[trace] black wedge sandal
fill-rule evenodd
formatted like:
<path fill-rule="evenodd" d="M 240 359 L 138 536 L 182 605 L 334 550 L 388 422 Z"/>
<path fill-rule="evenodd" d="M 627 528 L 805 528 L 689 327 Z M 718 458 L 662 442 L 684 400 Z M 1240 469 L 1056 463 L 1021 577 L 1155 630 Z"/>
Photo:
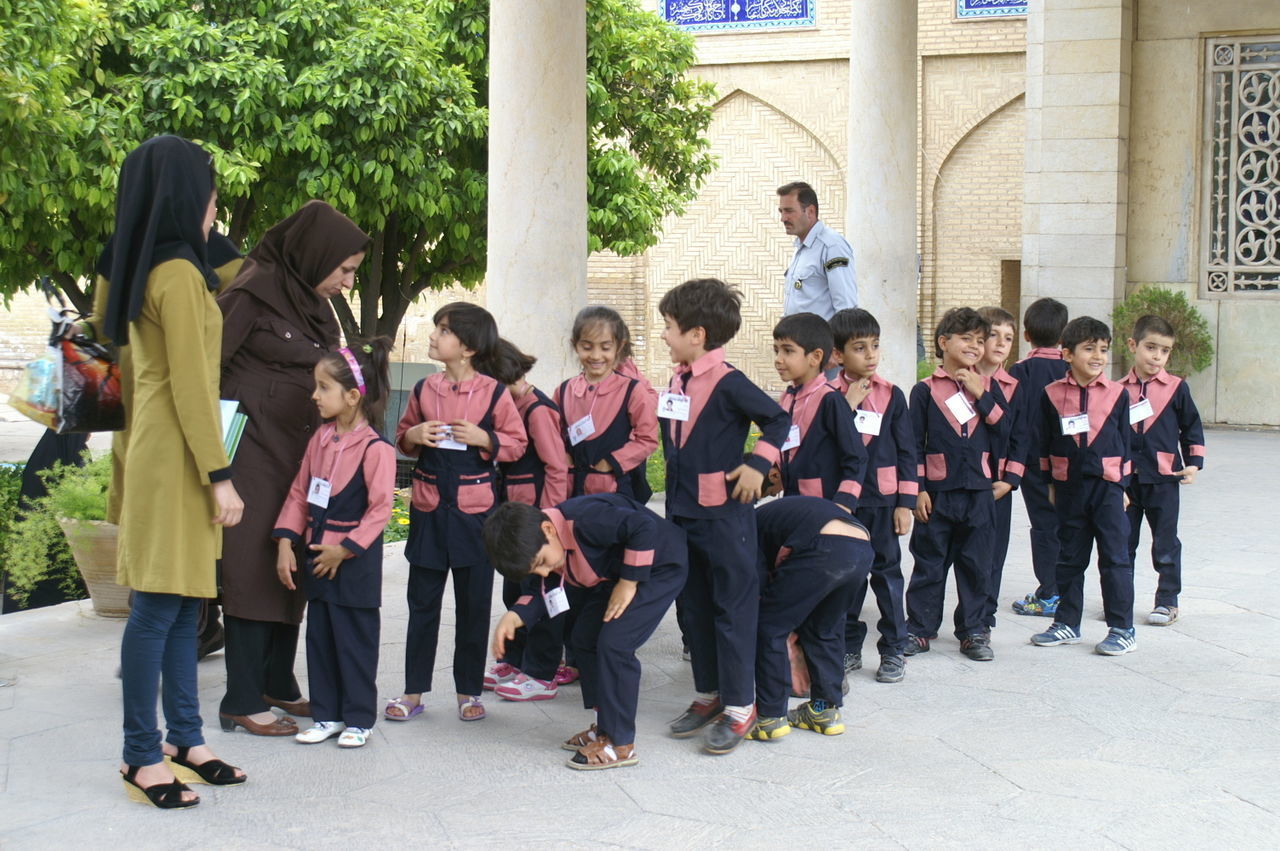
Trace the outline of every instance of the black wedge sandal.
<path fill-rule="evenodd" d="M 219 759 L 211 759 L 197 765 L 188 760 L 190 748 L 183 747 L 178 749 L 176 755 L 165 756 L 174 766 L 175 775 L 186 781 L 224 786 L 242 784 L 248 779 L 245 774 L 236 775 L 237 768 Z"/>
<path fill-rule="evenodd" d="M 193 807 L 200 803 L 199 797 L 188 800 L 182 798 L 182 794 L 191 791 L 189 787 L 177 780 L 167 783 L 154 784 L 144 788 L 137 783 L 135 777 L 142 766 L 129 766 L 128 772 L 120 772 L 121 776 L 126 784 L 126 790 L 130 798 L 141 803 L 148 803 L 160 809 L 180 809 Z"/>

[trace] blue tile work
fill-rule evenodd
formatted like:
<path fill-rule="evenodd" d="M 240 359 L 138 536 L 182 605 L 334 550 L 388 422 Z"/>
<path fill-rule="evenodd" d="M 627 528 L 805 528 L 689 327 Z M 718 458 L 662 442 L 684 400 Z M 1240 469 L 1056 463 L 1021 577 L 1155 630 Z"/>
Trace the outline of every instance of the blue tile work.
<path fill-rule="evenodd" d="M 682 29 L 695 32 L 728 31 L 803 26 L 814 26 L 816 19 L 816 0 L 658 0 L 659 15 Z"/>
<path fill-rule="evenodd" d="M 958 18 L 965 19 L 1022 16 L 1027 14 L 1028 4 L 1027 0 L 956 0 L 956 14 Z"/>

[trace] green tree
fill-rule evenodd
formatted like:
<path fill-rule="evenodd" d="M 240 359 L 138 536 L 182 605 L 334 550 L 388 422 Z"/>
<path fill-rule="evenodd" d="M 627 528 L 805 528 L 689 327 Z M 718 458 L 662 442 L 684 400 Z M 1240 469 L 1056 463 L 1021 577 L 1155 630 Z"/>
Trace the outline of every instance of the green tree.
<path fill-rule="evenodd" d="M 487 0 L 123 0 L 115 4 L 92 61 L 84 62 L 63 110 L 77 115 L 72 132 L 41 138 L 42 156 L 57 164 L 49 181 L 12 194 L 0 206 L 0 287 L 21 287 L 51 271 L 76 304 L 88 303 L 75 279 L 90 274 L 97 250 L 110 231 L 115 175 L 125 153 L 141 140 L 159 133 L 176 133 L 205 144 L 215 155 L 224 214 L 232 238 L 248 246 L 269 226 L 312 197 L 327 200 L 375 236 L 358 278 L 359 314 L 336 302 L 347 332 L 394 334 L 409 304 L 426 289 L 475 284 L 484 275 L 487 184 Z M 695 60 L 692 41 L 631 0 L 588 1 L 589 245 L 631 255 L 655 243 L 663 217 L 680 212 L 714 166 L 706 138 L 712 87 L 684 76 Z"/>

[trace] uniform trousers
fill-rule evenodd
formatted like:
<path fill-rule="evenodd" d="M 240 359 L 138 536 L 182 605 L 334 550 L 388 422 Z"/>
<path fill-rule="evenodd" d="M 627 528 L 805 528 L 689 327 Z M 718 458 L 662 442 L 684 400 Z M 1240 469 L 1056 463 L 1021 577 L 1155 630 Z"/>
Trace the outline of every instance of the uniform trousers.
<path fill-rule="evenodd" d="M 991 490 L 957 490 L 932 492 L 932 509 L 928 522 L 915 524 L 910 544 L 914 565 L 906 596 L 907 627 L 911 634 L 930 639 L 936 637 L 942 621 L 948 567 L 953 564 L 958 601 L 954 616 L 955 636 L 960 638 L 985 631 L 982 620 L 989 584 L 994 518 L 994 500 Z"/>
<path fill-rule="evenodd" d="M 904 605 L 904 580 L 901 568 L 901 550 L 898 535 L 894 532 L 893 506 L 858 507 L 854 516 L 868 529 L 874 554 L 870 570 L 869 585 L 875 597 L 880 616 L 877 625 L 880 638 L 876 644 L 880 656 L 903 655 L 907 632 Z M 861 654 L 868 627 L 860 618 L 866 595 L 867 583 L 862 583 L 855 589 L 845 628 L 845 652 Z"/>
<path fill-rule="evenodd" d="M 294 672 L 294 666 L 300 629 L 297 625 L 245 619 L 225 614 L 225 643 L 226 691 L 220 706 L 220 713 L 231 715 L 249 715 L 265 711 L 269 708 L 262 697 L 267 696 L 283 701 L 296 701 L 302 696 Z"/>
<path fill-rule="evenodd" d="M 1087 478 L 1076 482 L 1056 483 L 1056 502 L 1059 518 L 1060 555 L 1056 576 L 1060 599 L 1055 620 L 1079 630 L 1082 617 L 1085 572 L 1089 564 L 1095 539 L 1097 543 L 1100 580 L 1106 622 L 1109 627 L 1131 628 L 1134 601 L 1133 568 L 1128 552 L 1129 524 L 1123 504 L 1124 491 L 1120 485 L 1097 478 Z"/>
<path fill-rule="evenodd" d="M 440 626 L 442 601 L 446 579 L 452 571 L 455 606 L 455 642 L 453 660 L 454 685 L 458 694 L 478 696 L 482 694 L 493 586 L 494 569 L 487 563 L 441 570 L 411 564 L 407 586 L 409 617 L 405 654 L 405 694 L 418 694 L 431 691 Z"/>
<path fill-rule="evenodd" d="M 1039 599 L 1050 599 L 1058 594 L 1056 572 L 1059 554 L 1058 517 L 1054 506 L 1048 499 L 1049 476 L 1037 467 L 1028 465 L 1019 488 L 1021 492 L 1030 523 L 1030 540 L 1033 570 L 1038 584 L 1035 594 Z"/>
<path fill-rule="evenodd" d="M 1145 514 L 1152 537 L 1151 552 L 1152 565 L 1159 574 L 1154 606 L 1177 607 L 1181 586 L 1182 546 L 1177 534 L 1180 504 L 1180 482 L 1132 483 L 1127 491 L 1131 502 L 1127 511 L 1130 528 L 1128 545 L 1130 561 L 1135 563 L 1141 529 L 1141 521 Z"/>
<path fill-rule="evenodd" d="M 986 602 L 983 612 L 983 625 L 988 630 L 994 628 L 1001 590 L 1003 569 L 1007 556 L 1011 530 L 1012 501 L 1014 497 L 1011 492 L 994 503 L 994 522 L 990 577 Z"/>
<path fill-rule="evenodd" d="M 870 542 L 841 535 L 819 535 L 811 546 L 793 551 L 776 569 L 761 590 L 756 652 L 757 711 L 761 717 L 780 717 L 786 714 L 791 677 L 787 646 L 788 636 L 794 631 L 807 659 L 811 697 L 839 707 L 842 703 L 843 657 L 845 649 L 844 631 L 852 597 L 858 588 L 865 589 L 874 555 Z"/>
<path fill-rule="evenodd" d="M 312 716 L 315 721 L 341 721 L 348 726 L 372 728 L 377 717 L 378 703 L 376 683 L 380 633 L 380 611 L 376 608 L 358 608 L 314 600 L 308 606 L 306 643 Z"/>

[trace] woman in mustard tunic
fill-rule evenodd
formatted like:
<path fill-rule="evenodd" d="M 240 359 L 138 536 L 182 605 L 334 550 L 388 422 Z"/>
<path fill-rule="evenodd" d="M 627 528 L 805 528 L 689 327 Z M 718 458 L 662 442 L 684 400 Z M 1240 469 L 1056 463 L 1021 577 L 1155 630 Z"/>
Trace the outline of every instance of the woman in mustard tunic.
<path fill-rule="evenodd" d="M 128 349 L 122 361 L 130 391 L 127 403 L 127 457 L 115 456 L 120 528 L 116 580 L 134 590 L 133 607 L 123 634 L 121 656 L 125 738 L 121 770 L 131 795 L 163 808 L 186 808 L 198 803 L 198 797 L 175 776 L 223 785 L 245 782 L 245 773 L 215 758 L 203 739 L 196 684 L 196 626 L 201 599 L 216 596 L 215 568 L 221 525 L 236 525 L 243 510 L 222 444 L 218 398 L 221 316 L 212 296 L 219 280 L 209 265 L 206 239 L 217 211 L 211 158 L 201 147 L 173 135 L 150 139 L 126 157 L 118 183 L 115 229 L 100 258 L 97 269 L 107 288 L 104 311 L 93 322 L 106 338 Z M 162 699 L 168 733 L 163 746 L 156 716 L 157 696 Z"/>

